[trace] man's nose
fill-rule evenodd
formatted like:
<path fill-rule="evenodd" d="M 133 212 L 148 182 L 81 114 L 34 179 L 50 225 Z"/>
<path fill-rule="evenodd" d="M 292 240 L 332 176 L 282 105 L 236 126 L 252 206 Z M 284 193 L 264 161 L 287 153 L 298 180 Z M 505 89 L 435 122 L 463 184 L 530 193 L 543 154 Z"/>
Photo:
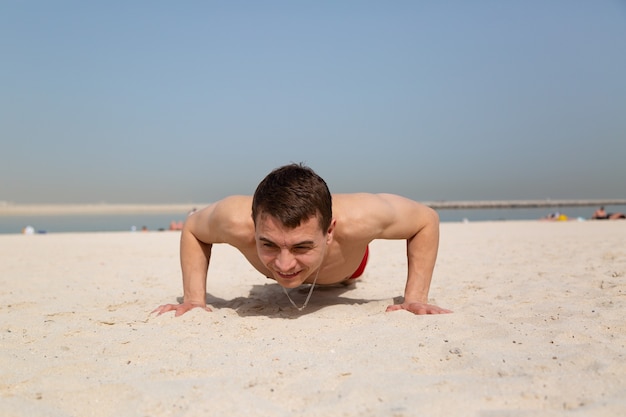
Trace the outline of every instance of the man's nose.
<path fill-rule="evenodd" d="M 276 258 L 275 264 L 277 269 L 282 272 L 288 272 L 293 269 L 296 265 L 296 259 L 290 251 L 286 249 L 282 249 L 279 253 Z"/>

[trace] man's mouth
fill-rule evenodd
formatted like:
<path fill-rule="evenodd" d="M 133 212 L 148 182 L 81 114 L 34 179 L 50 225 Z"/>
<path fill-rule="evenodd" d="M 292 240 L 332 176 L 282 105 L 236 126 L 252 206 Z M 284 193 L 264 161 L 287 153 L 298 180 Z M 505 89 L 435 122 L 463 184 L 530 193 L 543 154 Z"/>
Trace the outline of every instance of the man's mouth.
<path fill-rule="evenodd" d="M 281 278 L 287 280 L 291 280 L 298 276 L 301 273 L 299 272 L 287 273 L 283 273 L 276 271 L 276 274 Z"/>

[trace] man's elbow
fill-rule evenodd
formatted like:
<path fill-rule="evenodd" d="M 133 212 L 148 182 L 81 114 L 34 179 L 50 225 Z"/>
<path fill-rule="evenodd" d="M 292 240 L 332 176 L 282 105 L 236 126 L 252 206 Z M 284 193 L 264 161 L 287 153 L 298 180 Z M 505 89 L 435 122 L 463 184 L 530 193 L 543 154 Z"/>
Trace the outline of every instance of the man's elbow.
<path fill-rule="evenodd" d="M 438 212 L 432 208 L 427 206 L 423 206 L 425 207 L 425 211 L 424 216 L 428 225 L 430 226 L 437 227 L 439 226 L 440 221 Z"/>

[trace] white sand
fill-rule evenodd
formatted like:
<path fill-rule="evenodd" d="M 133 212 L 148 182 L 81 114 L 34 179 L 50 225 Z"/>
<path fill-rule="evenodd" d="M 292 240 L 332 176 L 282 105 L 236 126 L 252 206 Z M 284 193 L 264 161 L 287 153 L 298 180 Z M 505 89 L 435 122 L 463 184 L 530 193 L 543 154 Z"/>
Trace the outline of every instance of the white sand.
<path fill-rule="evenodd" d="M 455 314 L 417 317 L 405 312 L 384 313 L 385 307 L 402 294 L 406 272 L 403 241 L 377 241 L 372 245 L 370 264 L 354 289 L 315 289 L 309 308 L 298 314 L 278 287 L 255 272 L 233 248 L 216 245 L 210 271 L 209 290 L 213 314 L 195 310 L 181 317 L 148 315 L 158 304 L 175 301 L 181 294 L 177 232 L 22 235 L 0 235 L 0 416 L 19 416 L 477 416 L 626 415 L 626 221 L 530 222 L 443 224 L 440 254 L 431 291 L 432 302 L 455 310 Z M 306 294 L 293 295 L 301 303 Z"/>

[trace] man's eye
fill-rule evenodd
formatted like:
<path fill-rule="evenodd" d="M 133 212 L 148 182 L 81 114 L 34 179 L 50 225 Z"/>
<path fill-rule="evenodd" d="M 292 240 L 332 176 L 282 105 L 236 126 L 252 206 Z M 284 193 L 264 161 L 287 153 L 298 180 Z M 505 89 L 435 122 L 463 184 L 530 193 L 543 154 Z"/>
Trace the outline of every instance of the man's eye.
<path fill-rule="evenodd" d="M 294 248 L 294 251 L 301 253 L 309 251 L 312 248 L 305 246 L 299 246 Z"/>

